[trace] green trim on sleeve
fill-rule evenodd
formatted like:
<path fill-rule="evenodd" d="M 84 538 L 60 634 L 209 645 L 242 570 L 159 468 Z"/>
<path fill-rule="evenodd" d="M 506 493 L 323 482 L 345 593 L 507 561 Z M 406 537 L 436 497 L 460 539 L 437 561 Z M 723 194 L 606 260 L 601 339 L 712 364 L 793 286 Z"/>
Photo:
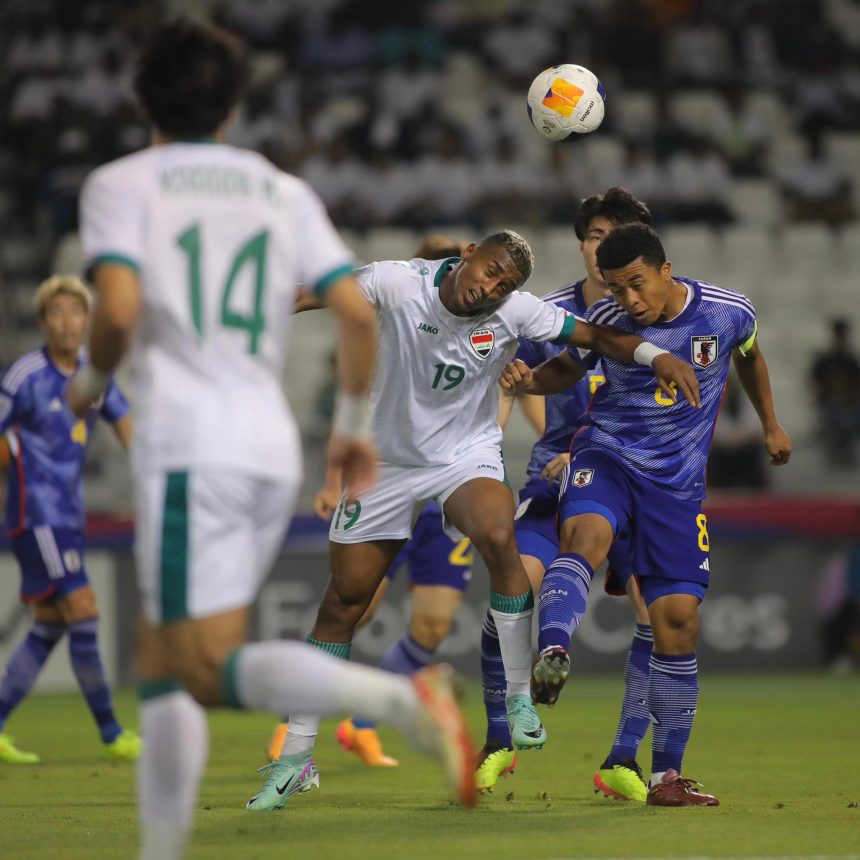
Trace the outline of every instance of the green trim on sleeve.
<path fill-rule="evenodd" d="M 461 262 L 461 257 L 451 257 L 444 260 L 442 264 L 437 271 L 434 277 L 434 287 L 438 289 L 441 285 L 441 281 L 451 268 Z"/>
<path fill-rule="evenodd" d="M 758 329 L 757 319 L 754 323 L 754 328 L 752 333 L 748 339 L 744 343 L 740 344 L 737 348 L 742 356 L 745 356 L 753 346 L 756 340 Z"/>
<path fill-rule="evenodd" d="M 572 314 L 566 314 L 564 322 L 558 337 L 550 341 L 554 344 L 563 344 L 568 343 L 576 325 L 576 317 Z"/>
<path fill-rule="evenodd" d="M 352 264 L 345 264 L 335 269 L 319 280 L 313 288 L 313 292 L 317 297 L 322 298 L 328 290 L 335 282 L 341 278 L 351 274 L 355 271 Z"/>
<path fill-rule="evenodd" d="M 88 276 L 99 266 L 105 264 L 115 264 L 124 265 L 131 269 L 136 273 L 140 273 L 140 266 L 137 261 L 125 255 L 112 253 L 108 254 L 102 254 L 95 257 L 88 263 L 86 271 Z"/>

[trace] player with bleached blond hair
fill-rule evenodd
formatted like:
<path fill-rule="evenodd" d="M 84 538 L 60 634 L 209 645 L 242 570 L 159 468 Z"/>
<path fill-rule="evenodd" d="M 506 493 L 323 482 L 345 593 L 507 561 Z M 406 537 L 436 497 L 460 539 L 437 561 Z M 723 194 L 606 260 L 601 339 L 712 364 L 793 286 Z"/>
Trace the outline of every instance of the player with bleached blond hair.
<path fill-rule="evenodd" d="M 83 467 L 91 431 L 98 417 L 108 422 L 124 448 L 131 442 L 132 426 L 126 400 L 114 382 L 107 379 L 103 397 L 78 419 L 65 404 L 64 391 L 72 374 L 88 362 L 82 345 L 89 319 L 92 295 L 78 277 L 56 274 L 43 282 L 35 293 L 36 318 L 45 338 L 44 346 L 15 361 L 0 380 L 0 426 L 9 454 L 6 526 L 21 573 L 21 600 L 30 605 L 33 621 L 29 631 L 10 658 L 0 685 L 0 763 L 35 764 L 40 760 L 38 754 L 19 750 L 3 725 L 31 689 L 50 654 L 62 638 L 68 637 L 70 662 L 98 728 L 106 756 L 118 759 L 135 759 L 140 751 L 140 738 L 117 721 L 97 639 L 98 605 L 88 578 L 84 558 Z"/>

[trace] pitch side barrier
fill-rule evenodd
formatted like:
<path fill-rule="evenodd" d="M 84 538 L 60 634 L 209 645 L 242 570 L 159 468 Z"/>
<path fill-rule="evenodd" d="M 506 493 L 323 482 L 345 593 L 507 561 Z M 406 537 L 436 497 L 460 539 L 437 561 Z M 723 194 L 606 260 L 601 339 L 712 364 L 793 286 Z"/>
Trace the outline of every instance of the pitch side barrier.
<path fill-rule="evenodd" d="M 711 585 L 702 607 L 700 663 L 710 671 L 757 672 L 776 670 L 812 670 L 821 666 L 820 630 L 825 607 L 833 601 L 833 576 L 829 574 L 851 545 L 860 542 L 860 498 L 750 495 L 714 495 L 705 505 L 711 549 Z M 252 636 L 260 638 L 303 638 L 313 624 L 318 602 L 327 581 L 327 525 L 311 514 L 296 516 L 285 539 L 284 547 L 253 611 Z M 87 522 L 88 546 L 87 563 L 100 599 L 106 664 L 116 681 L 132 681 L 131 658 L 136 602 L 132 553 L 133 527 L 131 519 L 92 515 Z M 623 667 L 633 628 L 633 615 L 626 599 L 607 596 L 603 590 L 603 574 L 599 571 L 592 586 L 588 611 L 575 636 L 577 673 L 617 672 Z M 479 674 L 479 638 L 489 589 L 486 571 L 478 562 L 464 602 L 439 656 L 473 677 Z M 402 570 L 393 583 L 373 622 L 356 636 L 352 658 L 374 663 L 402 633 L 409 613 L 408 571 Z M 27 630 L 27 612 L 17 599 L 18 571 L 6 538 L 0 538 L 0 661 L 4 660 Z M 75 687 L 64 658 L 51 666 L 41 686 L 47 688 Z"/>

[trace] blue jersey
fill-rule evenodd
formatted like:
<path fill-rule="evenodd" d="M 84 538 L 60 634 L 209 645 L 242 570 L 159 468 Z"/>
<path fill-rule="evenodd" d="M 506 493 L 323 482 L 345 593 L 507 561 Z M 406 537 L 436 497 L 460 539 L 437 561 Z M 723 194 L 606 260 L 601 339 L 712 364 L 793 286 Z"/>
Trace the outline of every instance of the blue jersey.
<path fill-rule="evenodd" d="M 624 463 L 629 469 L 681 499 L 696 500 L 704 499 L 706 462 L 733 349 L 739 347 L 745 352 L 754 343 L 757 325 L 753 306 L 743 294 L 693 279 L 674 278 L 685 284 L 690 292 L 688 304 L 676 318 L 642 327 L 611 298 L 599 301 L 589 309 L 587 320 L 641 336 L 694 366 L 701 390 L 702 409 L 693 409 L 682 396 L 674 404 L 657 386 L 653 371 L 645 366 L 624 364 L 604 356 L 600 359 L 606 382 L 596 390 L 589 409 L 588 420 L 574 438 L 573 453 L 597 449 Z"/>
<path fill-rule="evenodd" d="M 65 392 L 70 376 L 53 364 L 44 348 L 24 355 L 10 367 L 0 382 L 0 432 L 5 432 L 13 459 L 9 469 L 6 520 L 7 529 L 14 535 L 41 525 L 64 529 L 82 529 L 84 522 L 82 472 L 90 430 L 99 414 L 108 422 L 116 422 L 128 412 L 128 403 L 112 380 L 99 408 L 90 410 L 85 419 L 77 419 L 66 404 Z M 82 354 L 79 364 L 86 359 Z"/>
<path fill-rule="evenodd" d="M 584 418 L 590 394 L 587 383 L 583 382 L 565 391 L 545 398 L 545 430 L 543 435 L 533 447 L 527 470 L 528 478 L 539 477 L 544 467 L 558 455 L 569 450 L 572 436 Z M 583 296 L 583 280 L 544 296 L 544 300 L 552 303 L 580 317 L 585 316 L 588 308 Z M 547 342 L 535 342 L 521 338 L 519 348 L 515 357 L 533 368 L 563 351 L 568 347 Z M 579 360 L 577 353 L 572 353 L 575 359 Z"/>

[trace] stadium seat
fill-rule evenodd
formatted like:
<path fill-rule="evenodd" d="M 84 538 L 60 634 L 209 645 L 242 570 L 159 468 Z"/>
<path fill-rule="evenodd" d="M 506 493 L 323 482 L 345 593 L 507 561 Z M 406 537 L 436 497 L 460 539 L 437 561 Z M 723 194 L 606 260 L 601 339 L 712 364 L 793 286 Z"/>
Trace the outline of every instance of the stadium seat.
<path fill-rule="evenodd" d="M 68 232 L 60 239 L 56 247 L 51 267 L 51 272 L 62 274 L 78 274 L 82 272 L 84 267 L 84 254 L 81 242 L 77 232 Z"/>
<path fill-rule="evenodd" d="M 670 112 L 673 118 L 681 124 L 694 130 L 707 129 L 712 127 L 712 121 L 722 106 L 722 99 L 720 95 L 710 90 L 690 90 L 676 93 L 670 98 Z"/>
<path fill-rule="evenodd" d="M 781 244 L 780 257 L 787 272 L 805 282 L 814 293 L 824 288 L 824 279 L 831 279 L 828 275 L 837 256 L 837 247 L 833 231 L 820 224 L 789 224 L 784 227 L 780 234 Z"/>
<path fill-rule="evenodd" d="M 540 296 L 584 277 L 585 273 L 579 249 L 579 242 L 572 227 L 554 227 L 545 229 L 543 239 L 543 255 L 538 258 L 534 276 L 528 287 L 530 291 Z"/>
<path fill-rule="evenodd" d="M 777 263 L 774 257 L 774 249 L 769 231 L 761 227 L 745 226 L 733 226 L 721 233 L 716 246 L 721 286 L 738 290 L 748 295 L 760 312 L 766 310 L 774 297 L 772 286 L 774 282 Z"/>
<path fill-rule="evenodd" d="M 790 115 L 780 97 L 774 93 L 762 90 L 749 92 L 748 99 L 750 105 L 758 110 L 765 116 L 769 132 L 769 136 L 773 139 L 782 134 L 790 127 L 791 121 Z"/>
<path fill-rule="evenodd" d="M 364 255 L 368 261 L 410 259 L 420 242 L 420 238 L 413 230 L 397 228 L 378 228 L 369 232 L 366 238 L 364 249 Z"/>
<path fill-rule="evenodd" d="M 593 176 L 600 176 L 619 169 L 622 164 L 624 156 L 624 147 L 620 140 L 611 136 L 605 135 L 596 140 L 576 141 L 580 146 L 580 152 L 584 151 L 584 163 Z"/>
<path fill-rule="evenodd" d="M 855 194 L 860 188 L 860 132 L 851 132 L 849 133 L 834 133 L 828 136 L 827 147 L 829 152 L 836 162 L 852 176 L 855 188 Z"/>
<path fill-rule="evenodd" d="M 731 202 L 733 210 L 743 222 L 758 225 L 772 225 L 779 221 L 782 213 L 782 206 L 779 196 L 771 182 L 765 179 L 735 180 L 731 190 Z"/>
<path fill-rule="evenodd" d="M 709 227 L 700 225 L 677 225 L 662 230 L 662 237 L 668 259 L 672 261 L 674 273 L 683 276 L 687 276 L 719 283 L 718 245 L 716 232 Z"/>
<path fill-rule="evenodd" d="M 618 131 L 623 137 L 636 139 L 649 136 L 655 129 L 657 116 L 656 100 L 653 93 L 645 91 L 625 91 L 614 97 L 612 114 Z"/>

